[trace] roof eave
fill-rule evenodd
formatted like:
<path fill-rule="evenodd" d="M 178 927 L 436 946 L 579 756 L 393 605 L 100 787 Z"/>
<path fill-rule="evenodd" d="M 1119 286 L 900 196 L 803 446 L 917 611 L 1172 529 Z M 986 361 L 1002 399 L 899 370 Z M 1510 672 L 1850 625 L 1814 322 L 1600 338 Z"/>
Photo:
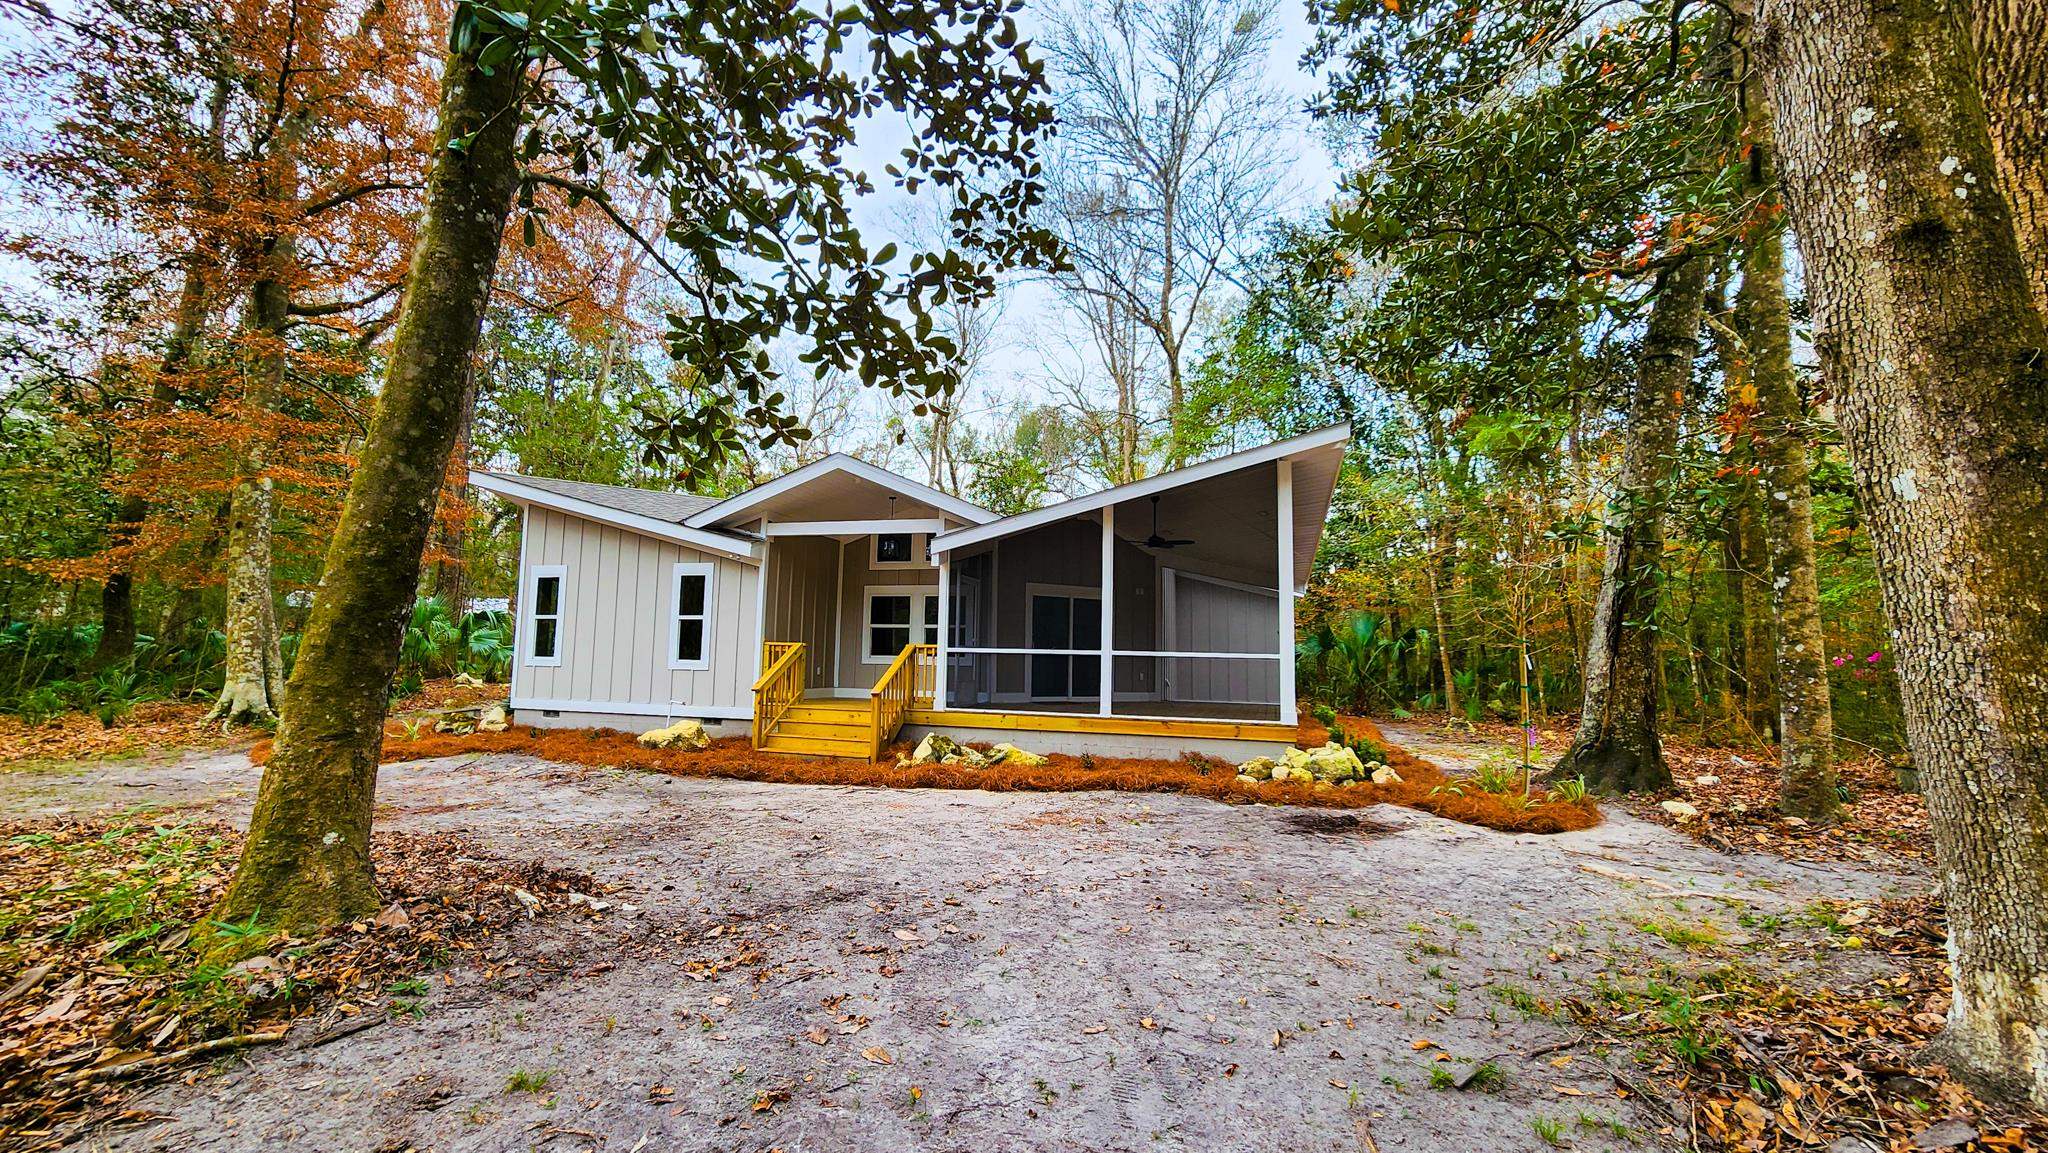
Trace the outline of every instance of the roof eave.
<path fill-rule="evenodd" d="M 468 474 L 469 484 L 523 505 L 533 504 L 645 535 L 729 556 L 753 564 L 761 563 L 761 551 L 758 545 L 736 536 L 697 528 L 615 508 L 549 491 L 504 477 L 472 469 Z"/>
<path fill-rule="evenodd" d="M 690 516 L 682 523 L 693 528 L 704 528 L 737 517 L 744 517 L 770 499 L 795 490 L 829 472 L 843 471 L 940 510 L 949 517 L 976 525 L 986 524 L 999 518 L 994 512 L 842 453 L 834 453 L 818 461 L 773 479 Z"/>

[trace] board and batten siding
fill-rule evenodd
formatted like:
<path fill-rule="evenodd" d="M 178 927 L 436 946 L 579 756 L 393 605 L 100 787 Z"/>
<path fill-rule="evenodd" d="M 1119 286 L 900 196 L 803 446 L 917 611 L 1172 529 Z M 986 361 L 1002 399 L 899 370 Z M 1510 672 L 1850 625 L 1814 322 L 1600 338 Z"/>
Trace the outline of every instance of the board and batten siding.
<path fill-rule="evenodd" d="M 748 713 L 756 660 L 757 568 L 737 560 L 627 531 L 543 507 L 529 506 L 524 516 L 514 708 L 683 717 L 733 717 Z M 669 668 L 674 589 L 673 566 L 681 561 L 713 564 L 707 668 L 695 670 Z M 559 666 L 531 665 L 527 621 L 535 567 L 556 564 L 564 568 Z"/>
<path fill-rule="evenodd" d="M 1202 578 L 1192 573 L 1178 572 L 1174 581 L 1174 612 L 1166 648 L 1186 652 L 1273 653 L 1278 645 L 1278 601 L 1275 593 Z M 1168 660 L 1170 682 L 1161 688 L 1164 699 L 1186 702 L 1277 704 L 1279 695 L 1277 662 L 1265 660 L 1225 660 L 1188 658 Z"/>
<path fill-rule="evenodd" d="M 767 548 L 767 629 L 764 636 L 767 641 L 801 642 L 807 646 L 807 688 L 832 687 L 838 646 L 833 632 L 839 609 L 836 600 L 838 593 L 840 543 L 829 537 L 791 536 L 772 539 Z"/>

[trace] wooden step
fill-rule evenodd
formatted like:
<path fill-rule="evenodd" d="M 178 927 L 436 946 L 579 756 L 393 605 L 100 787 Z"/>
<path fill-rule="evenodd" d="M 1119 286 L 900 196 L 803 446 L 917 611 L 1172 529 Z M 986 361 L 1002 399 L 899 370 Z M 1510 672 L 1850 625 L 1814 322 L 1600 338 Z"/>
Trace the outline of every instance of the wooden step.
<path fill-rule="evenodd" d="M 867 741 L 870 722 L 864 717 L 856 720 L 838 721 L 806 720 L 792 719 L 786 715 L 775 726 L 772 732 L 776 735 L 799 736 L 832 740 Z"/>
<path fill-rule="evenodd" d="M 779 732 L 769 736 L 762 746 L 763 751 L 799 755 L 851 758 L 864 761 L 870 759 L 870 747 L 865 739 L 843 740 L 818 737 L 785 735 Z"/>
<path fill-rule="evenodd" d="M 809 704 L 796 704 L 790 706 L 783 714 L 782 720 L 834 724 L 868 724 L 871 714 L 870 708 L 864 705 L 857 709 L 828 707 Z"/>

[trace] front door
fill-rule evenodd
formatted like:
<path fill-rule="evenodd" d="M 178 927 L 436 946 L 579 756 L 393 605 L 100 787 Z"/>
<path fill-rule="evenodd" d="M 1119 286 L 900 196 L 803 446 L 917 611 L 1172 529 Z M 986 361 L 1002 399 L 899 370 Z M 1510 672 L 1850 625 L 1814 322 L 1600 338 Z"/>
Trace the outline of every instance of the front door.
<path fill-rule="evenodd" d="M 1088 650 L 1088 655 L 1062 654 L 1030 657 L 1030 695 L 1033 700 L 1095 700 L 1100 688 L 1100 598 L 1095 596 L 1033 591 L 1030 595 L 1030 647 L 1034 649 Z"/>

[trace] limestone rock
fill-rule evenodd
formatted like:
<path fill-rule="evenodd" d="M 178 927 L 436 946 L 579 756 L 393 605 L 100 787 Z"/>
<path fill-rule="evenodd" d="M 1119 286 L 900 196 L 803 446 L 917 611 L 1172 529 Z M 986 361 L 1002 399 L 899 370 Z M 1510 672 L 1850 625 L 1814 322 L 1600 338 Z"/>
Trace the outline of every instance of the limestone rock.
<path fill-rule="evenodd" d="M 661 749 L 680 748 L 692 751 L 702 750 L 710 745 L 710 738 L 703 725 L 695 720 L 686 719 L 677 721 L 665 728 L 655 729 L 638 736 L 638 743 L 645 747 Z"/>
<path fill-rule="evenodd" d="M 506 709 L 501 705 L 493 705 L 484 711 L 477 723 L 476 728 L 484 732 L 503 732 L 509 728 L 509 719 Z"/>
<path fill-rule="evenodd" d="M 1695 819 L 1700 816 L 1700 809 L 1686 802 L 1675 800 L 1667 800 L 1660 803 L 1661 808 L 1681 823 Z"/>
<path fill-rule="evenodd" d="M 1238 767 L 1240 776 L 1248 777 L 1256 783 L 1272 779 L 1276 765 L 1271 757 L 1259 756 L 1242 763 Z"/>
<path fill-rule="evenodd" d="M 1309 770 L 1316 778 L 1335 782 L 1365 776 L 1364 766 L 1353 749 L 1330 742 L 1321 748 L 1307 752 Z"/>
<path fill-rule="evenodd" d="M 1699 787 L 1707 788 L 1717 786 L 1721 783 L 1720 779 L 1717 775 L 1709 774 L 1705 774 L 1694 777 L 1694 784 Z"/>
<path fill-rule="evenodd" d="M 1383 764 L 1372 771 L 1371 778 L 1372 783 L 1376 785 L 1389 785 L 1402 783 L 1403 779 L 1397 771 L 1390 767 Z"/>
<path fill-rule="evenodd" d="M 994 759 L 989 763 L 998 763 L 1031 767 L 1038 767 L 1047 763 L 1047 757 L 1020 748 L 1007 742 L 994 745 L 989 752 Z"/>

